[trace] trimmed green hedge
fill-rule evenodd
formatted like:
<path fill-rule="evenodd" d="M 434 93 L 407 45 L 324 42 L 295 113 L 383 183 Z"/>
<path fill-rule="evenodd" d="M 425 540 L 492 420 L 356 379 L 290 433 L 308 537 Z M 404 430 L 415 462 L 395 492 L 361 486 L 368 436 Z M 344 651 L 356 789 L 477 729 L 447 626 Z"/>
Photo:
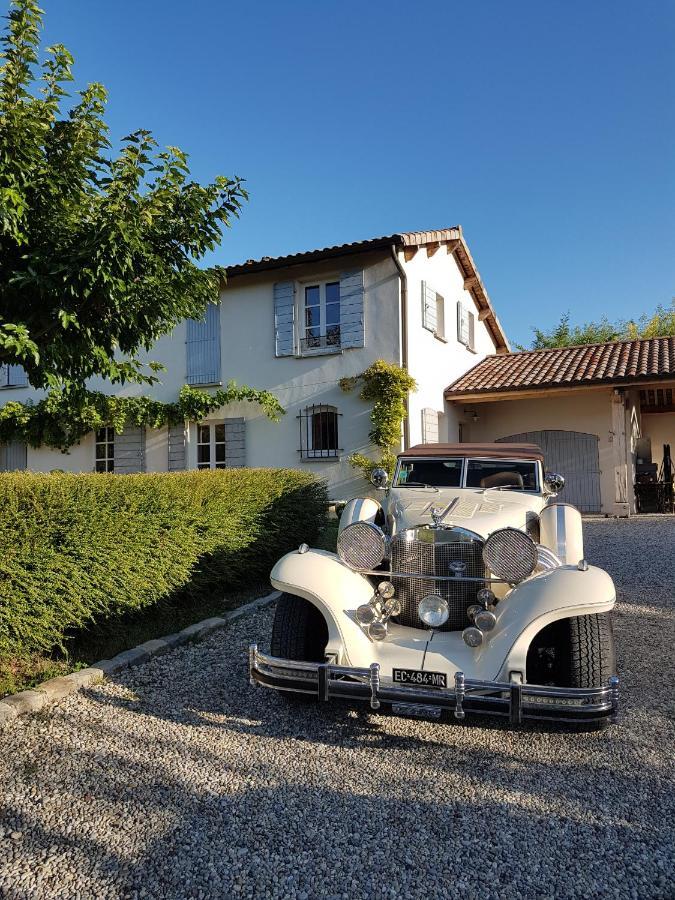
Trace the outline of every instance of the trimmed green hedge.
<path fill-rule="evenodd" d="M 265 581 L 277 558 L 303 541 L 314 542 L 325 523 L 327 501 L 325 485 L 309 474 L 290 470 L 236 470 L 121 476 L 17 473 L 0 475 L 0 658 L 63 647 L 65 637 L 74 629 L 147 608 L 170 597 L 187 604 L 207 592 L 224 595 L 226 591 Z"/>

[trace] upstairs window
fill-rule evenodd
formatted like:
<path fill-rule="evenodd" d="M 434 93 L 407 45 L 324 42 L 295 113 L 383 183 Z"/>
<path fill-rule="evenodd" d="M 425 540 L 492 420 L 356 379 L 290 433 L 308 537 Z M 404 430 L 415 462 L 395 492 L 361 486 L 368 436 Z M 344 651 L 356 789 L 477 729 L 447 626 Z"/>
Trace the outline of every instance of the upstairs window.
<path fill-rule="evenodd" d="M 103 427 L 96 430 L 95 451 L 95 471 L 100 473 L 109 472 L 114 472 L 114 463 L 115 433 L 113 427 Z"/>
<path fill-rule="evenodd" d="M 471 351 L 475 351 L 475 316 L 460 300 L 457 305 L 457 337 L 458 341 L 466 346 Z"/>
<path fill-rule="evenodd" d="M 326 405 L 313 405 L 308 407 L 299 415 L 300 429 L 300 452 L 303 459 L 337 458 L 339 454 L 338 421 L 340 415 L 335 407 Z"/>
<path fill-rule="evenodd" d="M 304 286 L 304 310 L 303 327 L 300 339 L 302 352 L 331 348 L 340 349 L 341 345 L 340 310 L 340 281 L 332 281 Z"/>
<path fill-rule="evenodd" d="M 422 291 L 422 323 L 424 328 L 434 333 L 435 336 L 441 340 L 445 340 L 445 304 L 444 297 L 433 289 L 429 285 L 426 281 L 422 281 L 421 285 Z"/>

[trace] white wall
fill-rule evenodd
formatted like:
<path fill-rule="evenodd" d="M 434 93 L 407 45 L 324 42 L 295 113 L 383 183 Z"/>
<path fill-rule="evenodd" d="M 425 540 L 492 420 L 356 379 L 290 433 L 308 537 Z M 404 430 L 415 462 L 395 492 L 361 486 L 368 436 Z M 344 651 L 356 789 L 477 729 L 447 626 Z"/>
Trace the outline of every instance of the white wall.
<path fill-rule="evenodd" d="M 410 261 L 404 263 L 408 281 L 408 321 L 409 372 L 417 380 L 418 390 L 410 396 L 410 444 L 422 442 L 422 409 L 429 408 L 437 410 L 441 415 L 439 422 L 439 442 L 458 441 L 458 418 L 454 407 L 444 409 L 443 390 L 461 375 L 488 355 L 496 352 L 495 345 L 485 323 L 478 321 L 478 310 L 470 293 L 464 289 L 464 278 L 452 254 L 448 254 L 445 246 L 441 246 L 430 259 L 422 246 Z M 423 327 L 421 284 L 423 279 L 431 289 L 445 297 L 445 343 Z M 475 316 L 475 352 L 468 350 L 457 338 L 457 304 L 460 299 Z"/>
<path fill-rule="evenodd" d="M 46 447 L 33 448 L 29 446 L 27 450 L 27 468 L 32 471 L 47 472 L 54 470 L 62 470 L 66 472 L 94 472 L 95 442 L 93 434 L 88 434 L 77 444 L 64 453 L 59 450 Z"/>
<path fill-rule="evenodd" d="M 222 294 L 221 339 L 224 381 L 231 377 L 239 383 L 272 391 L 287 411 L 279 423 L 270 422 L 256 404 L 232 404 L 211 419 L 244 416 L 246 420 L 246 465 L 253 467 L 293 466 L 305 468 L 327 480 L 331 498 L 344 498 L 363 490 L 365 482 L 346 460 L 347 455 L 355 451 L 370 453 L 374 450 L 368 438 L 370 405 L 358 399 L 358 389 L 346 394 L 337 385 L 340 378 L 359 374 L 378 358 L 399 363 L 399 278 L 392 259 L 369 256 L 355 256 L 297 268 L 298 277 L 332 278 L 349 269 L 364 268 L 365 347 L 346 350 L 340 353 L 307 357 L 274 357 L 273 282 L 294 278 L 294 269 L 233 278 Z M 345 451 L 338 461 L 300 460 L 300 413 L 306 406 L 319 403 L 334 405 L 341 414 L 338 425 L 340 445 Z"/>

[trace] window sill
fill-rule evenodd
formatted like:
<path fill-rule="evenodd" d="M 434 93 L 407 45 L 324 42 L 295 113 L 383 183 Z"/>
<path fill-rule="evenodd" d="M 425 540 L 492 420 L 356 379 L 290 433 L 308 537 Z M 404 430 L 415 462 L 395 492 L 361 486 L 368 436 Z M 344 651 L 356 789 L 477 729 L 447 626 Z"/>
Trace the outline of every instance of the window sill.
<path fill-rule="evenodd" d="M 186 385 L 190 387 L 203 388 L 209 387 L 213 387 L 217 388 L 222 387 L 223 383 L 222 381 L 191 382 L 186 380 Z"/>
<path fill-rule="evenodd" d="M 435 332 L 434 333 L 434 337 L 441 342 L 446 344 L 448 343 L 448 339 L 443 335 L 439 333 Z"/>
<path fill-rule="evenodd" d="M 305 456 L 301 457 L 301 463 L 338 463 L 342 461 L 342 457 L 340 455 L 322 456 L 316 455 L 318 456 Z"/>
<path fill-rule="evenodd" d="M 306 350 L 296 353 L 296 358 L 300 358 L 330 355 L 341 355 L 343 352 L 343 347 L 334 347 L 318 348 L 310 350 Z"/>
<path fill-rule="evenodd" d="M 0 390 L 9 390 L 26 389 L 31 386 L 28 384 L 22 384 L 20 385 L 0 385 Z"/>

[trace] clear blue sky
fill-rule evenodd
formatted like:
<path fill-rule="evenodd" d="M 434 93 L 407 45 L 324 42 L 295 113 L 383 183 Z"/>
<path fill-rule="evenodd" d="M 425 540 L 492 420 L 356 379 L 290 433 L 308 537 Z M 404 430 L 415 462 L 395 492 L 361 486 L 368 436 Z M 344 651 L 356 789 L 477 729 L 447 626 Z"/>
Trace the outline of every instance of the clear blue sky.
<path fill-rule="evenodd" d="M 231 3 L 220 0 L 44 0 L 47 42 L 64 42 L 75 55 L 77 82 L 101 80 L 111 93 L 108 120 L 116 137 L 140 127 L 152 130 L 161 144 L 175 144 L 189 152 L 194 175 L 200 180 L 237 173 L 247 179 L 251 197 L 241 220 L 227 234 L 214 260 L 224 264 L 392 233 L 460 224 L 511 341 L 529 342 L 531 324 L 553 325 L 566 309 L 579 321 L 606 314 L 611 318 L 638 314 L 675 295 L 675 119 L 675 4 L 670 0 L 535 0 L 476 0 L 470 3 L 335 0 Z"/>

